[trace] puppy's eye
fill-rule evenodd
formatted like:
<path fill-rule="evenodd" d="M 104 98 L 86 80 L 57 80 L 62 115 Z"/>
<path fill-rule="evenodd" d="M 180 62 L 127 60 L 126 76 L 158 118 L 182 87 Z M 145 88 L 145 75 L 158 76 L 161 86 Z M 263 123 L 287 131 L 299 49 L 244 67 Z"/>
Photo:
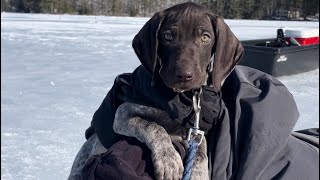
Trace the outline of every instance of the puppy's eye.
<path fill-rule="evenodd" d="M 201 39 L 201 40 L 203 43 L 207 43 L 210 42 L 211 38 L 210 35 L 205 33 L 206 34 L 202 34 Z"/>
<path fill-rule="evenodd" d="M 172 41 L 173 38 L 172 35 L 170 31 L 166 31 L 165 33 L 164 31 L 163 37 L 164 35 L 164 39 L 168 41 Z"/>

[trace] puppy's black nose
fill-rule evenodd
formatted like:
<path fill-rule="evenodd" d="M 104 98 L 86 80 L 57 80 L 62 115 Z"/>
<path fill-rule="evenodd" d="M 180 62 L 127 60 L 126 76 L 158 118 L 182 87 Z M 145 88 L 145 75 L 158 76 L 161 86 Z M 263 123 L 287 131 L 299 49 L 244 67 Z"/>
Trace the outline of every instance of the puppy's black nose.
<path fill-rule="evenodd" d="M 176 75 L 177 78 L 182 81 L 191 81 L 193 79 L 193 75 L 192 71 L 184 71 L 182 72 L 177 72 Z"/>

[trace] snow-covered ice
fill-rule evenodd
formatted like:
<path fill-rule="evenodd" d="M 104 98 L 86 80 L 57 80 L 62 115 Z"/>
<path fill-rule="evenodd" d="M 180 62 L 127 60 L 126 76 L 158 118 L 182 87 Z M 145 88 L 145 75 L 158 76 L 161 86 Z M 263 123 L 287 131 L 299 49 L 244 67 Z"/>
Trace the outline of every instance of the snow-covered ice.
<path fill-rule="evenodd" d="M 131 42 L 134 36 L 142 26 L 149 18 L 114 17 L 94 16 L 53 15 L 23 14 L 1 13 L 1 20 L 1 173 L 1 179 L 12 180 L 22 179 L 43 180 L 55 180 L 66 179 L 77 151 L 85 141 L 84 132 L 89 125 L 93 114 L 100 104 L 113 83 L 115 77 L 120 73 L 133 71 L 139 62 L 131 46 Z M 300 118 L 295 130 L 319 126 L 319 69 L 308 72 L 279 78 L 288 88 L 292 93 L 297 103 L 300 113 Z M 263 38 L 274 38 L 278 27 L 295 28 L 319 28 L 319 22 L 293 22 L 271 21 L 241 20 L 225 20 L 240 40 Z"/>

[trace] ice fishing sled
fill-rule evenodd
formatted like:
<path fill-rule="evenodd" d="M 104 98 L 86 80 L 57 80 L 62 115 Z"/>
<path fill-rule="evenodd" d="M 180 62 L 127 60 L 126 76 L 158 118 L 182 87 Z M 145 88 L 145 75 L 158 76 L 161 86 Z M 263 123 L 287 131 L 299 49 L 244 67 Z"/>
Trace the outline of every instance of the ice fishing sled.
<path fill-rule="evenodd" d="M 242 41 L 245 51 L 243 57 L 239 63 L 241 65 L 252 67 L 274 76 L 290 75 L 305 72 L 319 68 L 319 29 L 286 29 L 285 31 L 282 29 L 277 29 L 277 39 L 262 39 L 254 40 Z"/>

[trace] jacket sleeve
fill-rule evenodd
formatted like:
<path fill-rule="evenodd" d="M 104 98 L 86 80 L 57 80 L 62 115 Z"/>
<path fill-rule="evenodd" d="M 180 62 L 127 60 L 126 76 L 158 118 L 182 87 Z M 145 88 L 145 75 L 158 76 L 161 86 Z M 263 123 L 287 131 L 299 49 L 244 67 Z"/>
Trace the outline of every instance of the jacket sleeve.
<path fill-rule="evenodd" d="M 220 128 L 222 130 L 216 130 L 217 138 L 211 137 L 217 145 L 210 149 L 212 165 L 212 170 L 214 175 L 219 174 L 216 172 L 226 172 L 222 177 L 234 177 L 234 179 L 259 179 L 263 180 L 270 179 L 319 179 L 319 168 L 318 152 L 317 147 L 300 140 L 304 137 L 292 136 L 292 131 L 299 117 L 299 113 L 296 104 L 292 95 L 284 85 L 280 81 L 273 77 L 260 71 L 244 66 L 237 66 L 233 72 L 228 78 L 225 83 L 222 91 L 226 108 L 225 115 L 229 116 L 222 121 Z M 225 159 L 229 160 L 229 166 L 221 166 Z M 220 155 L 222 151 L 227 151 L 225 156 Z M 224 179 L 219 177 L 215 179 Z M 224 167 L 224 169 L 219 168 Z"/>
<path fill-rule="evenodd" d="M 99 139 L 105 148 L 108 148 L 118 140 L 120 136 L 113 131 L 113 125 L 116 109 L 124 102 L 123 98 L 125 93 L 124 88 L 127 89 L 129 88 L 125 87 L 130 85 L 130 81 L 131 75 L 129 74 L 122 74 L 115 79 L 114 84 L 110 90 L 107 94 L 102 103 L 95 113 L 94 112 L 93 118 L 91 122 L 91 126 L 86 130 L 85 135 L 87 139 L 94 133 L 97 133 Z"/>

